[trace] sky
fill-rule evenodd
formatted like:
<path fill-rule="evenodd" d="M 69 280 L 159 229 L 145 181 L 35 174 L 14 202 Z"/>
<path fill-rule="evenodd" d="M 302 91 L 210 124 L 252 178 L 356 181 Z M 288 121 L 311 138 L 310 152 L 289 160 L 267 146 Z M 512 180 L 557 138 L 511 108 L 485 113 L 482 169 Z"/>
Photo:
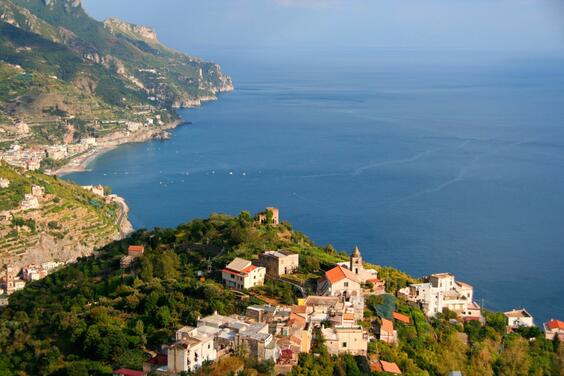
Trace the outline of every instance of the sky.
<path fill-rule="evenodd" d="M 216 55 L 233 50 L 261 51 L 261 53 L 275 53 L 279 51 L 355 51 L 374 49 L 480 51 L 491 51 L 534 55 L 564 53 L 564 0 L 559 0 L 83 0 L 84 6 L 91 15 L 98 19 L 114 16 L 130 22 L 156 27 L 159 38 L 172 47 L 202 55 Z"/>

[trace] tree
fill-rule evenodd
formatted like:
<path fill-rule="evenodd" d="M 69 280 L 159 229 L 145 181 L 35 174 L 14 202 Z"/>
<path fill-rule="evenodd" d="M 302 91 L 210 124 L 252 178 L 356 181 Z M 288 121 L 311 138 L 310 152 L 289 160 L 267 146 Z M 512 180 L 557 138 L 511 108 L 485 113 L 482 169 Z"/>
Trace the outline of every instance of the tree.
<path fill-rule="evenodd" d="M 529 369 L 531 365 L 531 359 L 528 353 L 528 345 L 527 341 L 520 337 L 515 336 L 506 338 L 506 345 L 504 350 L 501 355 L 497 365 L 499 370 L 498 375 L 501 376 L 527 376 L 529 373 Z"/>

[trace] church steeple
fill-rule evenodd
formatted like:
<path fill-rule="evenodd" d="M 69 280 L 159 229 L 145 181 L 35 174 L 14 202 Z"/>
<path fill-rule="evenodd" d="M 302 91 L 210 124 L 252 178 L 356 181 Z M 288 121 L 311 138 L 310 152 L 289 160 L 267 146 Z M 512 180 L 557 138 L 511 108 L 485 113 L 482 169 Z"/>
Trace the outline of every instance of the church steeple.
<path fill-rule="evenodd" d="M 357 245 L 350 256 L 350 270 L 357 275 L 361 274 L 363 270 L 363 263 L 361 254 L 359 249 Z"/>

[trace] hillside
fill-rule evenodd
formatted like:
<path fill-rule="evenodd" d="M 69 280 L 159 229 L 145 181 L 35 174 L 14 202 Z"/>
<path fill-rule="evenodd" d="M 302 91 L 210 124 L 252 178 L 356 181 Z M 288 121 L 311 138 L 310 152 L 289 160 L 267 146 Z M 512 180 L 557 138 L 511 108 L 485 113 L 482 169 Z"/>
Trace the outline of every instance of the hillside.
<path fill-rule="evenodd" d="M 149 114 L 158 115 L 166 121 L 175 119 L 174 108 L 198 105 L 201 101 L 215 99 L 218 92 L 232 90 L 231 80 L 223 73 L 218 65 L 171 50 L 159 42 L 154 31 L 146 27 L 129 24 L 115 19 L 99 22 L 88 16 L 78 0 L 0 0 L 0 68 L 3 73 L 0 78 L 0 138 L 7 142 L 23 138 L 26 143 L 61 142 L 70 124 L 76 129 L 75 139 L 100 131 L 100 122 L 120 120 L 141 121 Z M 29 124 L 32 129 L 31 135 L 22 136 L 15 126 L 21 122 Z M 38 139 L 37 133 L 48 133 Z M 34 131 L 35 127 L 44 131 Z"/>
<path fill-rule="evenodd" d="M 19 270 L 23 265 L 50 262 L 65 262 L 90 254 L 96 249 L 121 237 L 120 228 L 116 223 L 121 209 L 116 203 L 111 203 L 76 185 L 36 172 L 26 172 L 0 163 L 0 180 L 6 184 L 0 190 L 0 266 L 9 265 Z"/>
<path fill-rule="evenodd" d="M 254 224 L 249 214 L 244 212 L 238 217 L 216 214 L 205 220 L 196 220 L 173 229 L 139 230 L 127 239 L 110 244 L 101 250 L 98 257 L 85 258 L 11 296 L 9 307 L 0 310 L 0 375 L 108 375 L 117 367 L 139 368 L 150 352 L 154 354 L 163 343 L 168 343 L 175 330 L 184 325 L 194 325 L 198 317 L 218 312 L 222 314 L 242 313 L 247 306 L 259 303 L 263 296 L 289 304 L 295 303 L 297 295 L 290 285 L 280 282 L 268 281 L 266 285 L 243 296 L 221 286 L 220 270 L 236 256 L 251 258 L 266 249 L 288 248 L 300 253 L 299 277 L 307 280 L 316 278 L 335 263 L 346 259 L 346 253 L 338 253 L 331 247 L 320 248 L 286 223 L 276 227 Z M 564 349 L 556 343 L 546 340 L 536 328 L 518 333 L 506 334 L 503 315 L 487 312 L 484 327 L 475 321 L 462 324 L 451 320 L 448 315 L 439 315 L 437 319 L 428 320 L 418 307 L 386 295 L 389 304 L 412 320 L 413 325 L 398 325 L 399 344 L 391 345 L 375 340 L 368 343 L 369 356 L 397 363 L 405 375 L 447 375 L 451 369 L 462 369 L 465 375 L 563 375 Z M 331 358 L 321 342 L 312 348 L 313 354 L 301 354 L 292 375 L 370 375 L 365 358 L 346 355 Z M 133 268 L 134 274 L 119 269 L 120 258 L 131 244 L 145 245 L 145 254 Z M 393 268 L 378 268 L 380 277 L 394 290 L 415 280 Z M 245 366 L 245 374 L 273 375 L 271 365 L 247 361 L 243 354 L 236 354 L 234 363 Z M 383 303 L 381 298 L 368 299 L 362 326 L 368 327 Z M 217 375 L 230 374 L 224 368 L 226 362 L 220 361 L 217 365 L 204 367 L 197 375 Z M 211 270 L 203 279 L 197 272 Z"/>

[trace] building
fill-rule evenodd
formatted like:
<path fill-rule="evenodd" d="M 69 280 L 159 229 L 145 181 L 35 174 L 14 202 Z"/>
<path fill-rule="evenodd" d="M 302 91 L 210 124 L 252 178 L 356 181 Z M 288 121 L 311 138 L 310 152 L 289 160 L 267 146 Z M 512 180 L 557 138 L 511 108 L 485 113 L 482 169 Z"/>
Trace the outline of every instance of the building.
<path fill-rule="evenodd" d="M 397 364 L 392 362 L 382 361 L 384 360 L 379 360 L 372 363 L 371 366 L 372 371 L 377 372 L 382 372 L 390 374 L 399 375 L 401 375 L 401 371 Z"/>
<path fill-rule="evenodd" d="M 68 154 L 68 150 L 66 146 L 62 145 L 51 145 L 53 146 L 48 146 L 45 151 L 48 158 L 58 161 L 67 158 Z"/>
<path fill-rule="evenodd" d="M 263 267 L 253 265 L 251 261 L 240 258 L 236 258 L 222 270 L 222 278 L 226 287 L 241 290 L 263 285 L 266 273 L 266 269 Z"/>
<path fill-rule="evenodd" d="M 27 266 L 22 268 L 22 276 L 23 280 L 28 281 L 28 282 L 35 281 L 45 278 L 48 274 L 47 271 L 40 266 L 36 265 L 29 265 Z"/>
<path fill-rule="evenodd" d="M 516 309 L 504 313 L 507 321 L 507 325 L 509 328 L 514 329 L 521 327 L 530 327 L 534 326 L 534 322 L 533 317 L 526 309 L 522 308 L 523 309 Z"/>
<path fill-rule="evenodd" d="M 324 277 L 318 283 L 318 295 L 327 296 L 337 296 L 342 297 L 346 300 L 348 300 L 352 297 L 362 297 L 362 290 L 360 281 L 355 273 L 340 265 L 337 266 L 326 272 Z"/>
<path fill-rule="evenodd" d="M 393 344 L 397 342 L 398 338 L 397 336 L 397 332 L 394 328 L 393 321 L 389 320 L 383 317 L 379 326 L 377 329 L 378 337 L 380 340 L 389 344 Z"/>
<path fill-rule="evenodd" d="M 438 273 L 424 278 L 425 283 L 413 284 L 406 288 L 400 290 L 399 294 L 409 300 L 420 304 L 423 310 L 428 317 L 433 317 L 447 309 L 456 313 L 462 318 L 471 316 L 477 313 L 472 308 L 479 307 L 473 300 L 473 286 L 460 281 L 456 281 L 454 275 L 450 273 Z"/>
<path fill-rule="evenodd" d="M 8 179 L 0 178 L 0 188 L 5 189 L 5 188 L 9 188 L 10 184 L 10 181 Z"/>
<path fill-rule="evenodd" d="M 95 185 L 97 186 L 82 186 L 83 189 L 87 190 L 96 195 L 101 197 L 105 197 L 105 192 L 104 187 L 100 185 Z"/>
<path fill-rule="evenodd" d="M 260 224 L 267 224 L 278 225 L 280 224 L 280 220 L 279 209 L 274 207 L 267 207 L 264 211 L 257 214 L 257 222 Z"/>
<path fill-rule="evenodd" d="M 128 248 L 128 255 L 124 256 L 120 259 L 120 267 L 123 269 L 129 268 L 134 261 L 139 258 L 143 256 L 144 252 L 144 246 L 138 245 L 130 245 Z"/>
<path fill-rule="evenodd" d="M 260 255 L 259 258 L 258 264 L 266 268 L 266 273 L 268 276 L 276 278 L 287 274 L 291 274 L 297 270 L 299 266 L 299 254 L 293 252 L 288 250 L 280 250 L 276 251 L 268 251 Z"/>
<path fill-rule="evenodd" d="M 361 326 L 345 327 L 340 327 L 338 326 L 333 328 L 323 328 L 321 331 L 324 338 L 327 349 L 330 355 L 337 355 L 347 353 L 354 355 L 366 356 L 368 345 L 368 335 Z"/>
<path fill-rule="evenodd" d="M 23 210 L 27 210 L 38 209 L 40 206 L 38 198 L 32 194 L 25 194 L 24 198 L 20 205 L 21 209 Z"/>
<path fill-rule="evenodd" d="M 557 336 L 559 337 L 560 341 L 564 341 L 564 321 L 557 320 L 553 319 L 552 319 L 548 322 L 543 324 L 544 329 L 545 333 L 545 338 L 552 340 Z"/>
<path fill-rule="evenodd" d="M 217 352 L 214 341 L 215 335 L 219 332 L 219 328 L 212 328 L 205 326 L 198 327 L 200 328 L 186 327 L 179 329 L 176 333 L 175 343 L 168 347 L 168 355 L 167 359 L 168 368 L 168 372 L 172 373 L 187 372 L 192 372 L 201 367 L 204 362 L 217 360 Z"/>
<path fill-rule="evenodd" d="M 45 188 L 41 186 L 36 185 L 32 185 L 31 190 L 31 194 L 36 197 L 38 198 L 42 198 L 45 194 Z"/>

